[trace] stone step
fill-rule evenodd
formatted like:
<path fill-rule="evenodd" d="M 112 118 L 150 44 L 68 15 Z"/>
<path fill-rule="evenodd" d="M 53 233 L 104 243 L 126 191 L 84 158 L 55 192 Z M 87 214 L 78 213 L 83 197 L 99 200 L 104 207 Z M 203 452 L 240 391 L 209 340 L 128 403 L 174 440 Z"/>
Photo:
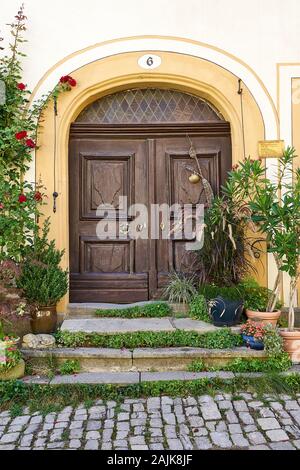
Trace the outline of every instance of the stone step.
<path fill-rule="evenodd" d="M 95 317 L 95 311 L 99 309 L 101 310 L 112 309 L 117 309 L 115 310 L 138 306 L 142 306 L 155 303 L 156 302 L 163 302 L 161 301 L 155 301 L 143 301 L 134 303 L 126 304 L 102 303 L 69 303 L 67 310 L 67 318 L 79 318 L 77 317 L 91 318 Z M 171 306 L 174 313 L 179 313 L 182 315 L 187 315 L 187 310 L 186 306 L 178 304 L 168 304 Z"/>
<path fill-rule="evenodd" d="M 128 333 L 147 331 L 174 331 L 178 329 L 186 331 L 195 331 L 199 333 L 205 333 L 218 330 L 219 328 L 211 324 L 201 321 L 188 318 L 175 318 L 171 317 L 157 318 L 137 318 L 133 319 L 117 318 L 91 318 L 69 319 L 64 320 L 61 326 L 61 331 L 107 334 Z M 231 327 L 232 332 L 240 333 L 240 326 Z"/>
<path fill-rule="evenodd" d="M 266 375 L 263 373 L 234 373 L 225 371 L 211 372 L 195 372 L 197 373 L 181 371 L 166 371 L 164 372 L 114 372 L 92 373 L 85 372 L 71 375 L 59 375 L 52 378 L 31 376 L 23 377 L 22 382 L 29 384 L 51 385 L 68 384 L 105 384 L 126 385 L 143 383 L 147 382 L 170 381 L 190 381 L 202 379 L 215 379 L 217 378 L 230 381 L 236 377 L 258 378 Z M 282 375 L 296 374 L 300 374 L 300 370 L 292 368 L 290 371 L 282 373 Z"/>
<path fill-rule="evenodd" d="M 132 350 L 126 349 L 90 348 L 57 348 L 46 350 L 23 349 L 22 352 L 24 358 L 34 366 L 36 370 L 42 370 L 49 362 L 49 358 L 58 365 L 63 363 L 68 360 L 78 360 L 81 372 L 96 372 L 94 373 L 109 371 L 113 372 L 120 371 L 135 371 L 139 372 L 150 371 L 186 371 L 189 364 L 194 361 L 202 361 L 208 366 L 223 366 L 236 358 L 255 358 L 263 360 L 267 357 L 265 351 L 256 351 L 243 347 L 228 349 L 211 349 L 184 347 L 174 347 L 172 348 L 137 348 Z"/>

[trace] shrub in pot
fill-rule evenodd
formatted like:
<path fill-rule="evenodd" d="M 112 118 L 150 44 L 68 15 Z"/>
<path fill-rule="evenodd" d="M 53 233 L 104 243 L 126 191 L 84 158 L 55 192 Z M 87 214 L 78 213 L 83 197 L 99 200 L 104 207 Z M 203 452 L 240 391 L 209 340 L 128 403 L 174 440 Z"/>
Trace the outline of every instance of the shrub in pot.
<path fill-rule="evenodd" d="M 68 272 L 64 270 L 59 266 L 64 252 L 56 249 L 54 240 L 48 242 L 47 238 L 49 231 L 49 221 L 47 220 L 44 226 L 41 237 L 38 232 L 35 235 L 34 245 L 28 248 L 22 264 L 22 273 L 18 281 L 18 287 L 22 290 L 25 297 L 34 307 L 32 314 L 31 324 L 33 333 L 51 333 L 55 331 L 57 323 L 56 303 L 66 294 L 68 287 Z"/>
<path fill-rule="evenodd" d="M 243 292 L 238 285 L 227 287 L 222 287 L 210 284 L 200 286 L 199 291 L 207 300 L 211 320 L 215 326 L 232 326 L 239 323 L 244 309 Z"/>
<path fill-rule="evenodd" d="M 248 319 L 259 322 L 263 324 L 269 324 L 275 327 L 276 326 L 281 314 L 281 310 L 282 303 L 279 301 L 276 302 L 275 309 L 272 313 L 268 311 L 268 306 L 270 299 L 272 295 L 272 291 L 265 287 L 260 286 L 256 281 L 251 280 L 247 280 L 242 283 L 244 291 L 244 302 L 245 312 Z"/>
<path fill-rule="evenodd" d="M 256 350 L 264 350 L 264 341 L 263 343 L 265 333 L 264 328 L 264 324 L 249 320 L 241 326 L 241 332 L 243 340 L 246 346 Z"/>
<path fill-rule="evenodd" d="M 215 197 L 205 214 L 203 246 L 198 252 L 199 267 L 198 265 L 200 288 L 199 293 L 204 295 L 209 302 L 209 312 L 215 326 L 231 326 L 239 323 L 243 312 L 243 296 L 238 284 L 253 267 L 246 254 L 251 242 L 247 234 L 247 216 L 239 212 L 229 186 L 226 185 L 226 190 L 221 197 Z"/>
<path fill-rule="evenodd" d="M 256 226 L 266 239 L 268 252 L 273 253 L 278 270 L 277 276 L 267 310 L 272 313 L 276 307 L 276 303 L 279 293 L 280 283 L 283 271 L 288 273 L 290 278 L 289 307 L 288 329 L 281 329 L 285 349 L 290 355 L 293 361 L 300 362 L 300 329 L 295 329 L 295 317 L 294 308 L 295 296 L 298 280 L 300 276 L 300 168 L 294 170 L 293 165 L 296 149 L 289 147 L 285 150 L 283 157 L 279 159 L 279 176 L 275 182 L 266 178 L 265 169 L 261 161 L 248 159 L 241 163 L 240 168 L 230 173 L 230 182 L 237 200 L 243 208 L 246 204 L 249 209 L 249 221 Z"/>

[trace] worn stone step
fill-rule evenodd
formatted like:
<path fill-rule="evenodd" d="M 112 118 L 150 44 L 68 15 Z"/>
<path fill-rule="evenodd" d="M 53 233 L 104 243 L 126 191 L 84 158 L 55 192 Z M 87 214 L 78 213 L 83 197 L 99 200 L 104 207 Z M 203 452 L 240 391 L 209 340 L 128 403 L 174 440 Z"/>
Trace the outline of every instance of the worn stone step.
<path fill-rule="evenodd" d="M 195 331 L 199 333 L 205 333 L 218 330 L 219 328 L 211 324 L 201 321 L 188 318 L 175 318 L 171 317 L 157 318 L 136 318 L 132 319 L 118 318 L 91 318 L 69 319 L 64 320 L 61 326 L 61 331 L 80 332 L 106 334 L 131 333 L 141 331 L 174 331 L 178 329 L 186 331 Z M 235 327 L 231 327 L 231 331 L 239 333 L 240 331 L 240 326 Z"/>
<path fill-rule="evenodd" d="M 91 372 L 118 371 L 160 371 L 187 370 L 188 365 L 192 362 L 197 360 L 201 360 L 208 366 L 222 366 L 237 358 L 256 358 L 264 360 L 266 357 L 265 351 L 255 351 L 244 347 L 229 349 L 213 349 L 182 347 L 177 348 L 137 348 L 132 350 L 126 349 L 90 348 L 56 348 L 48 350 L 43 349 L 39 350 L 27 349 L 22 350 L 23 356 L 38 370 L 46 366 L 49 362 L 49 357 L 56 361 L 57 365 L 64 363 L 67 360 L 77 360 L 80 365 L 81 371 Z"/>
<path fill-rule="evenodd" d="M 209 372 L 195 372 L 197 373 L 182 371 L 166 371 L 164 372 L 114 372 L 92 373 L 87 372 L 70 375 L 58 375 L 53 378 L 31 376 L 23 377 L 22 382 L 29 384 L 51 385 L 68 384 L 105 384 L 128 385 L 148 382 L 169 381 L 192 381 L 207 378 L 212 379 L 217 378 L 230 381 L 236 377 L 246 377 L 254 379 L 265 376 L 265 373 L 234 373 L 225 371 Z M 281 375 L 287 375 L 293 373 L 299 374 L 300 373 L 299 369 L 293 370 L 293 368 L 288 372 L 286 372 Z"/>

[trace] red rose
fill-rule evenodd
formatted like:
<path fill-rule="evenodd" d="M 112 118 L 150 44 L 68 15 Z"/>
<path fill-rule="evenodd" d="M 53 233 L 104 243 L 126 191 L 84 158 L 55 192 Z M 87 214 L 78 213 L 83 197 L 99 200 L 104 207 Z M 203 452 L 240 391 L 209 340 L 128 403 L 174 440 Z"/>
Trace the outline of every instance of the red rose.
<path fill-rule="evenodd" d="M 38 191 L 37 191 L 34 196 L 34 199 L 37 201 L 41 201 L 42 199 L 42 194 Z"/>
<path fill-rule="evenodd" d="M 63 83 L 67 83 L 71 77 L 67 75 L 68 76 L 63 76 L 60 78 L 60 82 Z"/>
<path fill-rule="evenodd" d="M 4 209 L 4 204 L 2 203 L 0 203 L 0 210 Z"/>
<path fill-rule="evenodd" d="M 17 140 L 21 140 L 27 137 L 27 131 L 21 131 L 15 134 L 15 137 Z"/>
<path fill-rule="evenodd" d="M 68 81 L 68 82 L 71 87 L 75 87 L 77 83 L 76 80 L 71 77 L 70 77 Z"/>
<path fill-rule="evenodd" d="M 27 139 L 25 143 L 27 147 L 31 148 L 35 148 L 36 144 L 35 143 L 32 139 Z"/>
<path fill-rule="evenodd" d="M 25 91 L 26 85 L 22 83 L 18 83 L 17 86 L 18 89 L 23 91 L 24 89 Z"/>
<path fill-rule="evenodd" d="M 27 198 L 24 194 L 20 194 L 18 199 L 20 203 L 22 203 L 27 201 Z"/>

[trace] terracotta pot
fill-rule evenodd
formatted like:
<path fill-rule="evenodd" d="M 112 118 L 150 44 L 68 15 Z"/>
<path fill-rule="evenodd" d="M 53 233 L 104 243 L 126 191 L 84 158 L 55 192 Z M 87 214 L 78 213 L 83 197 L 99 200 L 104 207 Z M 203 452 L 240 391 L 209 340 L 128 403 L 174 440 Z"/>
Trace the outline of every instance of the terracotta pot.
<path fill-rule="evenodd" d="M 256 321 L 266 325 L 267 324 L 271 324 L 272 326 L 276 326 L 277 322 L 280 317 L 282 311 L 278 310 L 273 312 L 264 312 L 254 311 L 247 309 L 246 310 L 246 314 L 249 320 Z"/>
<path fill-rule="evenodd" d="M 38 307 L 32 315 L 31 324 L 32 332 L 35 334 L 50 334 L 56 331 L 57 323 L 57 315 L 56 306 L 45 306 L 43 307 Z"/>
<path fill-rule="evenodd" d="M 300 329 L 289 330 L 287 329 L 283 329 L 279 331 L 281 336 L 282 336 L 284 345 L 284 350 L 289 353 L 290 357 L 293 362 L 300 362 Z"/>

